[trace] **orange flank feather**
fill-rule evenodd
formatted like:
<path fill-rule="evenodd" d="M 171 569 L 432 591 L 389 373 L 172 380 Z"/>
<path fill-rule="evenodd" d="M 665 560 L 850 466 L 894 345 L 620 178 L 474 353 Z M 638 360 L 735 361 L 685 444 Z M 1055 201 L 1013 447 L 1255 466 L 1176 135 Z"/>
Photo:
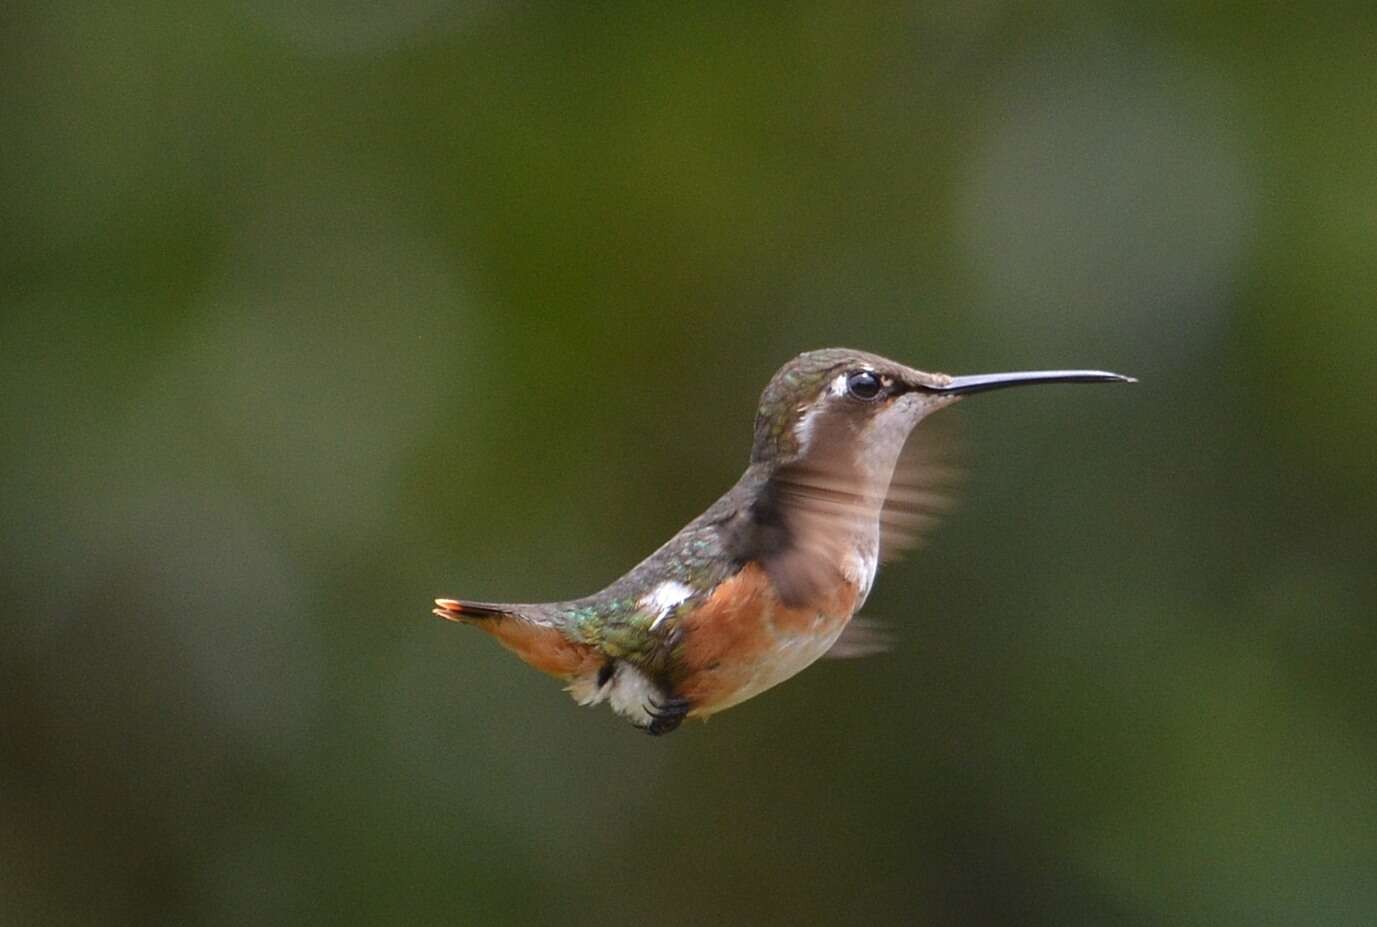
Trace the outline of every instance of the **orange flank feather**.
<path fill-rule="evenodd" d="M 730 706 L 806 666 L 811 659 L 793 667 L 794 656 L 814 642 L 834 639 L 849 619 L 857 602 L 857 586 L 844 581 L 835 584 L 825 602 L 792 608 L 783 605 L 765 569 L 753 562 L 719 585 L 705 603 L 680 617 L 682 670 L 676 681 L 676 692 L 694 705 L 691 715 L 704 716 Z"/>
<path fill-rule="evenodd" d="M 452 599 L 437 599 L 433 613 L 444 619 L 472 625 L 492 635 L 505 647 L 529 665 L 552 676 L 565 680 L 598 671 L 605 661 L 593 648 L 571 641 L 553 627 L 537 624 L 514 614 L 498 612 L 484 606 L 472 607 Z"/>

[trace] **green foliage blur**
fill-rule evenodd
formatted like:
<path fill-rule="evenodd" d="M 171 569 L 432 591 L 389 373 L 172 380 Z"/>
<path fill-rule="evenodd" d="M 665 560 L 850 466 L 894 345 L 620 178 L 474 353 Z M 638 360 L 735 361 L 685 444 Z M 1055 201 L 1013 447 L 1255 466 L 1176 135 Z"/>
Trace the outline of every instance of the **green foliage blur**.
<path fill-rule="evenodd" d="M 442 0 L 92 4 L 20 0 L 0 13 L 0 915 L 4 925 L 493 924 L 1357 925 L 1377 921 L 1377 298 L 1377 8 L 1364 4 L 1012 3 L 592 4 Z M 949 373 L 1086 365 L 1138 375 L 1137 387 L 1045 387 L 974 398 L 955 410 L 969 472 L 963 503 L 924 550 L 883 571 L 866 610 L 900 629 L 893 654 L 822 665 L 722 716 L 652 740 L 602 710 L 584 710 L 481 634 L 430 617 L 434 595 L 538 601 L 590 593 L 629 568 L 729 486 L 746 463 L 755 399 L 773 371 L 797 351 L 846 344 Z"/>

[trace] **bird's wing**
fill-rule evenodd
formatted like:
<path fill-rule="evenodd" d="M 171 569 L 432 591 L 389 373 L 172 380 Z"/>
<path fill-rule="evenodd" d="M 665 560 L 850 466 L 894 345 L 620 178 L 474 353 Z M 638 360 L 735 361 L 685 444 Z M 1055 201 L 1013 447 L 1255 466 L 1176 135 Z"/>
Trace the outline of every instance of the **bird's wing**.
<path fill-rule="evenodd" d="M 806 462 L 783 467 L 773 475 L 755 511 L 757 553 L 786 603 L 809 602 L 837 587 L 845 572 L 855 539 L 878 519 L 880 530 L 880 560 L 891 559 L 917 544 L 951 506 L 960 474 L 954 462 L 950 435 L 923 424 L 915 431 L 902 452 L 891 481 L 881 499 L 852 464 L 853 449 L 837 441 L 810 455 Z"/>
<path fill-rule="evenodd" d="M 876 619 L 858 616 L 850 620 L 837 639 L 824 656 L 829 659 L 852 659 L 875 655 L 892 649 L 897 641 L 897 635 L 891 625 Z"/>
<path fill-rule="evenodd" d="M 960 417 L 946 411 L 938 420 L 925 419 L 914 431 L 901 453 L 882 508 L 880 523 L 880 560 L 886 562 L 899 558 L 905 551 L 922 546 L 943 517 L 955 508 L 965 473 L 962 463 L 962 442 L 958 433 Z"/>

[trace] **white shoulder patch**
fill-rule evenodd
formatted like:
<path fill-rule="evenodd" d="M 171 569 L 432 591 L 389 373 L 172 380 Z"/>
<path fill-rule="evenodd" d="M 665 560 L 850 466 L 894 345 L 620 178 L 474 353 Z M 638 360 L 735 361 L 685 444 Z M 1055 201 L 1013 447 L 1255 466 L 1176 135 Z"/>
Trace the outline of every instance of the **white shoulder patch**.
<path fill-rule="evenodd" d="M 640 604 L 656 615 L 650 627 L 652 630 L 679 605 L 694 594 L 694 590 L 686 584 L 671 580 L 660 583 L 655 589 L 640 600 Z"/>

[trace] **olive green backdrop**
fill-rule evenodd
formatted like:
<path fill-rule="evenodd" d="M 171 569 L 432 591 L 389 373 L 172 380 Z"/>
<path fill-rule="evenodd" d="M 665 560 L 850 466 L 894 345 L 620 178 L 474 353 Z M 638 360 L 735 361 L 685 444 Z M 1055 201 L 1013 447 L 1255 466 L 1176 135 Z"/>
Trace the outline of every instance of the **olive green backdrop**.
<path fill-rule="evenodd" d="M 436 0 L 90 4 L 13 2 L 0 15 L 0 919 L 7 924 L 1369 924 L 1377 917 L 1377 478 L 1377 17 L 1368 4 L 1241 5 L 968 2 L 638 5 Z M 774 369 L 798 351 L 840 343 L 948 372 L 1090 365 L 1138 375 L 1137 387 L 1046 387 L 971 399 L 956 411 L 969 472 L 963 504 L 924 551 L 884 570 L 866 610 L 900 628 L 893 654 L 821 666 L 739 708 L 658 741 L 572 701 L 482 635 L 429 617 L 434 595 L 537 600 L 590 593 L 635 563 L 729 486 L 746 462 L 755 398 Z"/>

